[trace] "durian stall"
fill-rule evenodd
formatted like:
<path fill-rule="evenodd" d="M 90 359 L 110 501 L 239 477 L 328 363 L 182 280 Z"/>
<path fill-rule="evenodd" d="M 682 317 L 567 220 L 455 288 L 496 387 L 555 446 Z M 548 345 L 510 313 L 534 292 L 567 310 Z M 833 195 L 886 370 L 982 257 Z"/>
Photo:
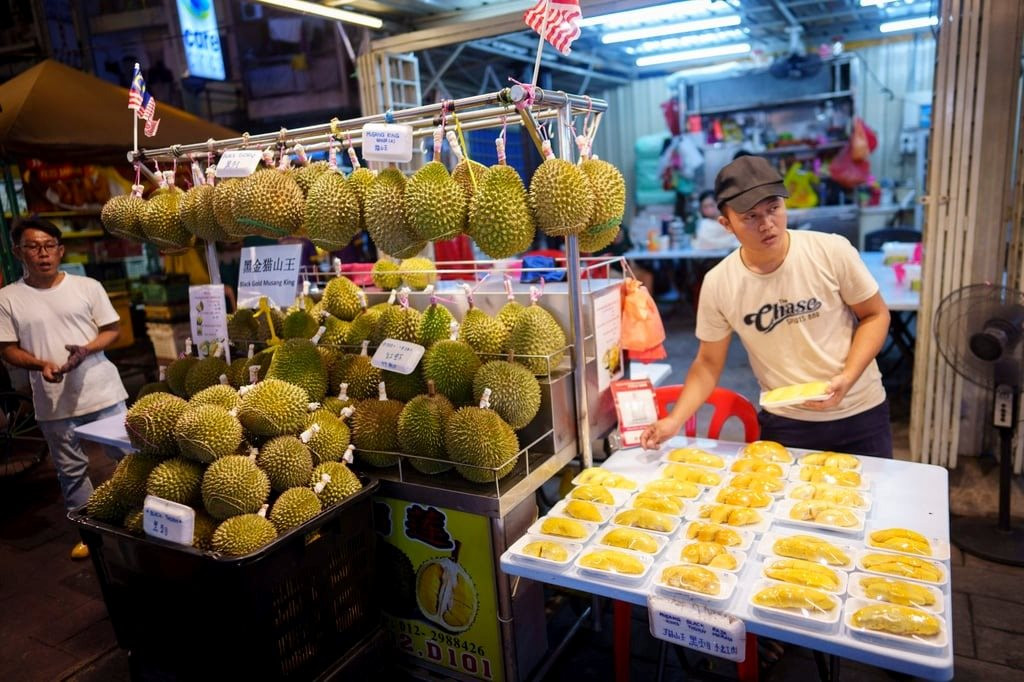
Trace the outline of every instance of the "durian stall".
<path fill-rule="evenodd" d="M 617 169 L 593 157 L 589 146 L 606 105 L 601 100 L 517 86 L 499 92 L 318 126 L 129 153 L 135 164 L 192 158 L 195 186 L 183 193 L 166 173 L 160 189 L 144 201 L 140 190 L 111 202 L 103 211 L 107 229 L 174 249 L 189 245 L 197 236 L 212 244 L 254 234 L 266 237 L 303 236 L 324 250 L 340 249 L 363 227 L 388 257 L 378 262 L 364 283 L 335 270 L 303 269 L 286 309 L 272 306 L 267 296 L 243 297 L 221 343 L 202 343 L 166 368 L 166 379 L 132 407 L 125 423 L 87 425 L 78 433 L 161 457 L 188 471 L 192 495 L 147 483 L 142 492 L 196 507 L 196 561 L 235 561 L 280 554 L 278 544 L 324 536 L 333 522 L 355 534 L 352 518 L 366 518 L 362 499 L 372 490 L 377 567 L 356 534 L 355 554 L 334 563 L 363 562 L 376 577 L 376 596 L 357 605 L 361 615 L 380 607 L 387 630 L 410 667 L 427 666 L 464 678 L 518 679 L 534 667 L 547 648 L 542 589 L 538 583 L 513 581 L 500 570 L 499 558 L 537 518 L 536 490 L 577 456 L 589 467 L 595 442 L 614 426 L 608 382 L 621 371 L 621 351 L 598 338 L 603 316 L 619 314 L 621 280 L 611 259 L 579 257 L 613 241 L 622 218 L 625 188 Z M 112 573 L 107 552 L 141 553 L 140 543 L 165 548 L 159 539 L 133 537 L 141 517 L 138 485 L 131 504 L 117 499 L 133 465 L 124 464 L 77 518 L 102 576 Z M 522 125 L 545 158 L 526 188 L 498 146 L 499 164 L 489 169 L 465 157 L 459 138 L 463 131 L 504 127 Z M 417 140 L 433 140 L 434 158 L 408 178 L 393 164 L 374 173 L 362 166 L 355 149 L 371 160 L 372 134 L 381 124 Z M 418 255 L 429 242 L 467 232 L 493 261 L 455 262 L 439 267 Z M 537 230 L 566 239 L 563 261 L 536 268 L 508 259 L 528 248 Z M 255 152 L 264 169 L 221 180 L 225 159 L 234 151 Z M 297 667 L 270 666 L 283 677 L 309 673 L 325 661 L 320 650 Z M 199 540 L 199 519 L 208 514 L 220 522 L 211 540 Z M 444 138 L 458 162 L 451 174 L 438 159 Z M 348 178 L 338 171 L 338 159 L 347 156 L 353 168 Z M 307 154 L 324 149 L 330 160 L 310 162 Z M 361 482 L 354 479 L 343 460 L 353 457 Z M 102 544 L 107 532 L 132 545 Z M 127 531 L 110 527 L 133 513 Z M 282 521 L 279 506 L 300 509 Z M 195 159 L 209 158 L 205 174 Z"/>

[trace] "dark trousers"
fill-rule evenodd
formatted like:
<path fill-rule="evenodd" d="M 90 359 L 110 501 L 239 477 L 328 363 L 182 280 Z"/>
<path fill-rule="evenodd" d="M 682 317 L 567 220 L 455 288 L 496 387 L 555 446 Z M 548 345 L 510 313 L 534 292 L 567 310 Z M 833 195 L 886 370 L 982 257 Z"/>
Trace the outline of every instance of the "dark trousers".
<path fill-rule="evenodd" d="M 829 451 L 886 458 L 892 458 L 892 439 L 888 401 L 884 401 L 879 405 L 856 415 L 832 421 L 816 422 L 793 419 L 772 414 L 762 410 L 758 413 L 761 439 L 776 441 L 788 447 L 822 451 Z"/>

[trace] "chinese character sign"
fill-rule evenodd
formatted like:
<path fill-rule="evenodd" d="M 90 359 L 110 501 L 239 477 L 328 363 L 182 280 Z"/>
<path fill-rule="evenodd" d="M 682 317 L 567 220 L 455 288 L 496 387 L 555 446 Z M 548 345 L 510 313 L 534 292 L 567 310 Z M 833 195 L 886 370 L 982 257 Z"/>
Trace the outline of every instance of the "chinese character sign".
<path fill-rule="evenodd" d="M 297 244 L 242 248 L 240 255 L 238 297 L 238 307 L 253 308 L 258 306 L 260 297 L 265 296 L 280 308 L 286 308 L 293 305 L 298 292 L 302 245 Z"/>

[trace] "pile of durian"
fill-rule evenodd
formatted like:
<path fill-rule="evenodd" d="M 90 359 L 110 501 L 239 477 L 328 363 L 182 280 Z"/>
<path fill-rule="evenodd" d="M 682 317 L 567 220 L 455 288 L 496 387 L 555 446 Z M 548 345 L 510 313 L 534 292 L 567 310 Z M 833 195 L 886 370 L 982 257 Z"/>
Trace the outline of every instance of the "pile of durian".
<path fill-rule="evenodd" d="M 204 175 L 193 163 L 194 186 L 185 191 L 174 185 L 174 172 L 164 172 L 158 188 L 144 201 L 141 186 L 135 185 L 132 194 L 113 197 L 105 205 L 100 218 L 108 231 L 117 236 L 151 242 L 163 250 L 175 250 L 191 246 L 196 238 L 231 243 L 251 234 L 268 238 L 305 237 L 326 251 L 342 249 L 364 228 L 380 251 L 399 259 L 414 257 L 430 242 L 468 234 L 485 254 L 494 259 L 506 258 L 529 249 L 538 228 L 550 236 L 578 235 L 580 252 L 595 252 L 612 243 L 618 234 L 625 207 L 625 185 L 622 175 L 612 164 L 592 156 L 582 143 L 578 164 L 554 157 L 546 143 L 545 159 L 532 176 L 528 190 L 516 169 L 505 164 L 503 149 L 499 143 L 499 163 L 489 168 L 464 158 L 451 130 L 448 140 L 458 162 L 452 172 L 439 159 L 440 145 L 435 145 L 435 158 L 408 177 L 395 166 L 376 172 L 361 166 L 350 146 L 349 151 L 354 171 L 346 177 L 338 167 L 326 161 L 309 162 L 303 152 L 298 155 L 299 165 L 293 168 L 287 154 L 276 164 L 271 152 L 264 153 L 264 166 L 248 177 L 215 180 L 212 165 Z"/>

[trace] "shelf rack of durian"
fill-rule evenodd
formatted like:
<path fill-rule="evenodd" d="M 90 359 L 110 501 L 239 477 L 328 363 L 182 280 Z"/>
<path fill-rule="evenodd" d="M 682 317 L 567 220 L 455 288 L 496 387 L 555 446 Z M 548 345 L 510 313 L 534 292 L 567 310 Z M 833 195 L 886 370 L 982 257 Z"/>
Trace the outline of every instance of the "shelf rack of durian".
<path fill-rule="evenodd" d="M 605 101 L 584 96 L 516 85 L 499 91 L 466 98 L 346 120 L 333 119 L 329 122 L 300 128 L 191 144 L 128 152 L 129 161 L 174 160 L 235 149 L 275 147 L 281 155 L 323 150 L 340 141 L 357 148 L 362 148 L 361 126 L 373 123 L 401 123 L 412 127 L 414 139 L 430 138 L 440 125 L 452 125 L 456 120 L 461 131 L 495 129 L 507 125 L 522 125 L 542 154 L 546 136 L 541 133 L 541 122 L 555 120 L 555 133 L 550 141 L 561 159 L 574 160 L 577 149 L 573 134 L 577 117 L 585 117 L 584 124 L 593 115 L 591 134 L 595 131 L 607 106 Z M 565 401 L 552 410 L 575 414 L 574 445 L 530 466 L 530 449 L 545 437 L 530 440 L 521 453 L 523 461 L 516 465 L 526 475 L 511 474 L 512 488 L 496 480 L 493 492 L 481 493 L 480 486 L 472 486 L 472 496 L 480 500 L 474 511 L 502 516 L 505 510 L 515 506 L 578 454 L 584 467 L 591 465 L 593 459 L 590 416 L 592 401 L 588 400 L 587 382 L 582 370 L 587 364 L 583 326 L 583 295 L 581 284 L 584 279 L 577 236 L 566 236 L 564 273 L 568 304 L 571 368 L 560 376 L 561 383 L 572 382 L 571 390 L 564 394 Z M 475 263 L 466 267 L 477 273 L 485 265 Z M 553 424 L 551 430 L 557 433 L 562 431 Z M 213 255 L 212 246 L 208 246 L 208 255 Z M 399 473 L 404 482 L 408 474 Z"/>

